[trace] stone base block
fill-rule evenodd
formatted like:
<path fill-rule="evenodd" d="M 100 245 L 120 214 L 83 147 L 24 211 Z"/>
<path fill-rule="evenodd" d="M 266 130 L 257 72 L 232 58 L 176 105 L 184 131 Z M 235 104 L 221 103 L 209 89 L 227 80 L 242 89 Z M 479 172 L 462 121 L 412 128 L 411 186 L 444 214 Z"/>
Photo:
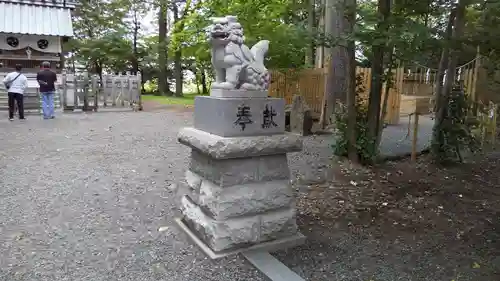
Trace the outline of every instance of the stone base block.
<path fill-rule="evenodd" d="M 229 186 L 257 182 L 280 180 L 287 180 L 290 176 L 290 172 L 288 166 L 286 153 L 248 158 L 224 159 L 215 159 L 203 154 L 196 150 L 192 150 L 191 155 L 191 160 L 189 166 L 189 170 L 210 181 L 216 184 L 224 187 Z"/>
<path fill-rule="evenodd" d="M 239 137 L 233 137 L 229 138 L 223 137 L 209 133 L 193 128 L 182 128 L 178 136 L 178 141 L 183 144 L 188 146 L 214 159 L 248 158 L 257 156 L 281 154 L 291 152 L 297 152 L 302 150 L 302 141 L 298 135 L 286 133 L 267 136 Z"/>
<path fill-rule="evenodd" d="M 181 218 L 176 218 L 175 221 L 180 228 L 209 258 L 213 259 L 217 259 L 226 257 L 231 255 L 235 255 L 241 253 L 259 251 L 273 252 L 276 251 L 295 247 L 304 244 L 307 238 L 299 232 L 294 235 L 279 239 L 265 242 L 251 246 L 247 247 L 242 247 L 229 250 L 221 251 L 214 251 L 204 242 L 198 237 L 196 233 L 191 230 Z"/>
<path fill-rule="evenodd" d="M 287 208 L 294 205 L 293 191 L 289 184 L 289 180 L 282 180 L 254 183 L 236 185 L 225 187 L 216 184 L 209 180 L 203 179 L 198 175 L 190 171 L 186 172 L 186 181 L 190 190 L 184 193 L 208 215 L 217 220 L 225 219 L 258 214 L 279 209 Z"/>
<path fill-rule="evenodd" d="M 189 170 L 188 169 L 185 173 L 185 181 L 186 185 L 184 185 L 182 181 L 180 186 L 184 189 L 179 189 L 177 195 L 184 196 L 184 195 L 188 195 L 195 202 L 199 202 L 200 187 L 203 180 L 199 175 Z"/>
<path fill-rule="evenodd" d="M 194 125 L 195 128 L 206 132 L 224 137 L 253 136 L 280 134 L 285 132 L 285 115 L 284 111 L 285 103 L 284 99 L 272 98 L 219 98 L 211 96 L 199 96 L 195 98 Z"/>
<path fill-rule="evenodd" d="M 269 93 L 268 91 L 250 90 L 243 90 L 235 89 L 237 90 L 220 89 L 216 89 L 212 88 L 210 92 L 210 96 L 214 97 L 223 98 L 268 98 Z"/>
<path fill-rule="evenodd" d="M 288 181 L 277 181 L 239 185 L 232 186 L 225 188 L 218 186 L 207 180 L 202 182 L 198 199 L 198 204 L 204 211 L 217 220 L 257 214 L 262 213 L 276 209 L 287 208 L 293 204 L 293 193 Z"/>
<path fill-rule="evenodd" d="M 193 202 L 188 196 L 184 196 L 181 200 L 181 209 L 186 225 L 205 243 L 215 252 L 230 250 L 242 247 L 246 247 L 268 241 L 296 235 L 298 231 L 296 223 L 295 210 L 292 208 L 282 209 L 262 214 L 221 220 L 217 220 L 205 214 L 202 209 Z"/>

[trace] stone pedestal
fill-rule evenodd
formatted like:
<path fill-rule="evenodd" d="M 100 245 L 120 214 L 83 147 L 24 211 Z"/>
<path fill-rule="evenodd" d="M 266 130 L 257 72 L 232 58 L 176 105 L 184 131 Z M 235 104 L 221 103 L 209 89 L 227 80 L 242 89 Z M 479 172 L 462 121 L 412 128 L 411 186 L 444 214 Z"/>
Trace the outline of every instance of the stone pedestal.
<path fill-rule="evenodd" d="M 290 171 L 288 167 L 286 153 L 301 151 L 302 143 L 299 137 L 285 132 L 284 101 L 280 99 L 261 97 L 235 97 L 234 93 L 223 93 L 226 97 L 197 97 L 195 101 L 195 114 L 194 128 L 185 128 L 180 131 L 178 138 L 179 142 L 192 148 L 190 165 L 186 174 L 187 192 L 182 197 L 180 206 L 183 217 L 181 222 L 212 253 L 209 255 L 241 251 L 264 243 L 288 241 L 292 238 L 302 239 L 296 224 L 294 195 L 290 186 Z"/>

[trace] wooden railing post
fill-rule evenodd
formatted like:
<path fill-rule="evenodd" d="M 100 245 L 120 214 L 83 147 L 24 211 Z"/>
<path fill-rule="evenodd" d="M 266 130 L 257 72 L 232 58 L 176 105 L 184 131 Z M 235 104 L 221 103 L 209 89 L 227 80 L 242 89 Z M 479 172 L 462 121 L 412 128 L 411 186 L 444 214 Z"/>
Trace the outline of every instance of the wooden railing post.
<path fill-rule="evenodd" d="M 413 130 L 412 143 L 411 159 L 414 163 L 416 161 L 417 157 L 418 139 L 419 113 L 418 111 L 415 111 L 414 116 Z"/>
<path fill-rule="evenodd" d="M 101 92 L 101 88 L 99 84 L 99 78 L 97 74 L 94 74 L 91 79 L 91 86 L 92 90 L 91 91 L 94 95 L 94 103 L 93 108 L 94 106 L 94 111 L 98 112 L 98 105 L 99 97 Z"/>
<path fill-rule="evenodd" d="M 497 133 L 496 134 L 497 128 L 497 112 L 498 110 L 497 105 L 491 102 L 490 103 L 490 116 L 491 137 L 491 141 L 492 145 L 494 145 L 496 141 Z"/>
<path fill-rule="evenodd" d="M 62 103 L 63 112 L 67 107 L 67 77 L 66 70 L 63 70 L 61 81 Z"/>
<path fill-rule="evenodd" d="M 143 110 L 142 97 L 142 76 L 141 72 L 137 72 L 136 78 L 137 80 L 138 99 L 138 106 L 139 111 L 141 111 Z"/>

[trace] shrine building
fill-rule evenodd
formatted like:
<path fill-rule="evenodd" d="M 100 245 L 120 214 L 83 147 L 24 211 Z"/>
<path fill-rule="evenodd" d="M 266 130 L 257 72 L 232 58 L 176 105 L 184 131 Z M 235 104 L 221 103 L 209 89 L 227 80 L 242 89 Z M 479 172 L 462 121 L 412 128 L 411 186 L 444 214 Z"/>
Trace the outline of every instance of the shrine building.
<path fill-rule="evenodd" d="M 75 8 L 76 0 L 0 0 L 0 73 L 4 73 L 12 71 L 16 64 L 22 64 L 24 73 L 35 73 L 39 71 L 40 66 L 43 61 L 47 61 L 51 63 L 51 68 L 58 73 L 62 72 L 64 60 L 62 44 L 73 36 L 72 11 Z"/>

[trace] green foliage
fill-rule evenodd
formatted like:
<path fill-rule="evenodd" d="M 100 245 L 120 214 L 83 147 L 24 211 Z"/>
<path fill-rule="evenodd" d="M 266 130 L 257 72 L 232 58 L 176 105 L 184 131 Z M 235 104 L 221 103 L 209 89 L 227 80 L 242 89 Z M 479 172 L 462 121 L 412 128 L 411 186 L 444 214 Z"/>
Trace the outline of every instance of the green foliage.
<path fill-rule="evenodd" d="M 437 65 L 439 59 L 440 51 L 439 44 L 441 28 L 441 19 L 439 19 L 444 12 L 443 6 L 433 7 L 432 2 L 419 0 L 414 2 L 394 2 L 390 17 L 382 21 L 377 14 L 377 7 L 376 2 L 362 2 L 358 7 L 357 13 L 358 17 L 354 38 L 360 43 L 357 47 L 369 61 L 372 57 L 371 48 L 374 45 L 394 46 L 396 51 L 395 55 L 400 60 L 418 61 L 423 64 L 430 65 Z M 375 28 L 379 24 L 389 25 L 389 28 L 385 31 Z M 439 20 L 432 24 L 429 20 L 422 20 L 427 17 Z"/>
<path fill-rule="evenodd" d="M 205 27 L 210 23 L 210 17 L 230 14 L 237 15 L 244 28 L 247 44 L 250 46 L 262 39 L 271 39 L 271 44 L 266 63 L 269 69 L 298 68 L 304 67 L 305 52 L 311 41 L 318 45 L 330 46 L 339 44 L 340 38 L 324 38 L 321 32 L 322 27 L 314 26 L 312 34 L 308 31 L 307 22 L 309 1 L 272 0 L 232 1 L 215 0 L 197 1 L 186 0 L 173 3 L 181 10 L 180 19 L 169 25 L 168 49 L 170 54 L 177 50 L 182 50 L 183 67 L 187 69 L 210 70 L 210 49 L 206 41 Z M 347 39 L 358 42 L 357 48 L 370 60 L 370 49 L 373 44 L 395 45 L 397 58 L 416 60 L 424 64 L 430 61 L 435 65 L 439 56 L 439 39 L 445 12 L 449 5 L 446 1 L 438 5 L 432 1 L 417 0 L 413 2 L 395 2 L 391 18 L 384 23 L 390 25 L 389 31 L 381 33 L 375 27 L 381 22 L 376 13 L 377 7 L 374 1 L 363 1 L 359 3 L 357 11 L 357 22 L 355 33 Z M 67 47 L 77 53 L 77 57 L 85 64 L 97 63 L 114 71 L 129 67 L 133 58 L 131 38 L 134 31 L 134 22 L 159 3 L 155 2 L 135 2 L 128 0 L 82 0 L 81 5 L 75 13 L 75 38 Z M 140 53 L 137 57 L 142 68 L 146 68 L 150 77 L 158 74 L 154 71 L 158 66 L 158 54 L 157 35 L 149 35 L 138 40 L 143 43 L 139 48 Z M 325 9 L 319 4 L 316 8 L 316 23 L 318 23 L 320 11 Z M 370 66 L 366 60 L 363 65 Z"/>
<path fill-rule="evenodd" d="M 206 40 L 207 39 L 204 30 L 209 23 L 207 18 L 198 13 L 191 13 L 179 21 L 175 26 L 182 26 L 182 28 L 176 28 L 175 32 L 172 33 L 169 47 L 171 52 L 178 49 L 182 49 L 184 59 L 189 61 L 201 69 L 206 69 L 210 67 L 210 49 Z"/>
<path fill-rule="evenodd" d="M 228 1 L 214 0 L 207 0 L 198 5 L 195 11 L 179 23 L 184 28 L 177 28 L 172 34 L 170 48 L 174 49 L 182 47 L 184 57 L 196 59 L 197 63 L 209 67 L 210 49 L 206 41 L 205 29 L 210 23 L 210 17 L 230 14 L 237 15 L 245 31 L 246 44 L 250 46 L 262 39 L 271 39 L 271 44 L 267 64 L 268 68 L 291 68 L 300 67 L 304 62 L 305 49 L 308 43 L 304 38 L 308 37 L 304 22 L 289 22 L 290 12 L 289 8 L 293 6 L 292 1 L 280 0 L 258 0 L 250 1 L 236 0 L 227 5 Z"/>
<path fill-rule="evenodd" d="M 437 161 L 442 163 L 455 162 L 463 162 L 462 152 L 466 151 L 477 152 L 480 148 L 480 142 L 473 133 L 474 123 L 469 122 L 468 118 L 471 107 L 467 97 L 464 93 L 463 89 L 457 88 L 452 91 L 451 94 L 445 96 L 446 101 L 443 112 L 439 112 L 436 114 L 443 114 L 443 118 L 441 123 L 434 126 L 434 136 L 431 149 L 433 156 Z"/>
<path fill-rule="evenodd" d="M 93 1 L 87 0 L 83 0 L 75 11 L 74 20 L 74 27 L 75 37 L 68 42 L 65 46 L 65 50 L 73 52 L 79 63 L 83 65 L 93 72 L 99 73 L 106 68 L 113 71 L 125 71 L 130 69 L 132 61 L 136 55 L 141 58 L 146 56 L 147 47 L 141 44 L 138 44 L 137 54 L 134 54 L 133 47 L 132 36 L 129 36 L 139 24 L 139 20 L 147 11 L 144 4 L 136 3 L 129 0 L 113 0 L 109 1 L 99 0 Z"/>
<path fill-rule="evenodd" d="M 500 1 L 490 1 L 482 3 L 482 5 L 474 5 L 468 9 L 466 27 L 466 44 L 471 47 L 466 49 L 469 60 L 475 55 L 477 46 L 479 45 L 480 53 L 489 59 L 489 63 L 488 67 L 494 71 L 500 70 L 500 47 L 498 43 L 500 39 L 500 30 L 498 27 L 500 24 Z"/>
<path fill-rule="evenodd" d="M 78 56 L 79 59 L 84 62 L 95 62 L 108 67 L 116 71 L 122 71 L 127 69 L 129 61 L 123 59 L 123 58 L 130 59 L 132 55 L 132 50 L 130 47 L 131 43 L 120 34 L 114 33 L 110 34 L 107 34 L 99 38 L 86 38 L 78 40 L 72 39 L 68 43 L 73 49 L 77 50 Z"/>
<path fill-rule="evenodd" d="M 360 163 L 365 164 L 372 163 L 378 154 L 378 149 L 374 151 L 376 139 L 370 139 L 368 135 L 368 110 L 367 103 L 360 94 L 365 91 L 362 86 L 362 76 L 357 76 L 357 85 L 356 108 L 357 112 L 356 121 L 356 142 L 355 146 L 357 150 Z M 347 111 L 343 108 L 336 111 L 334 115 L 336 127 L 336 131 L 334 137 L 334 141 L 332 145 L 334 154 L 340 156 L 347 156 L 348 143 L 347 132 L 347 119 L 348 121 Z"/>
<path fill-rule="evenodd" d="M 152 79 L 154 80 L 149 80 L 144 83 L 144 86 L 145 94 L 156 95 L 158 95 L 159 94 L 158 89 L 158 83 L 157 79 Z"/>
<path fill-rule="evenodd" d="M 307 28 L 308 7 L 309 1 L 272 0 L 232 1 L 219 0 L 193 1 L 186 0 L 171 2 L 187 13 L 181 12 L 181 18 L 169 27 L 169 36 L 168 45 L 169 51 L 182 50 L 184 68 L 210 69 L 210 49 L 206 42 L 204 29 L 209 23 L 210 17 L 231 14 L 237 15 L 245 30 L 247 44 L 251 45 L 262 39 L 271 39 L 271 44 L 268 56 L 267 66 L 272 69 L 283 68 L 300 68 L 304 66 L 305 51 L 312 39 L 317 45 L 333 46 L 340 43 L 340 38 L 324 38 L 321 32 L 322 27 L 315 26 L 311 35 Z M 371 46 L 379 44 L 395 47 L 397 59 L 415 61 L 437 68 L 440 51 L 442 34 L 446 20 L 446 16 L 454 2 L 450 0 L 440 1 L 417 0 L 413 1 L 394 2 L 390 18 L 383 20 L 383 24 L 390 26 L 389 30 L 382 32 L 375 27 L 382 22 L 377 13 L 377 3 L 372 1 L 362 1 L 358 3 L 355 33 L 345 40 L 355 40 L 358 44 L 357 48 L 369 60 L 371 56 Z M 131 35 L 134 31 L 134 19 L 140 19 L 152 8 L 158 5 L 157 1 L 147 2 L 135 2 L 128 0 L 82 0 L 81 4 L 75 12 L 75 39 L 65 48 L 75 52 L 84 64 L 100 63 L 105 68 L 122 69 L 130 66 L 133 55 L 131 49 Z M 469 45 L 482 44 L 481 52 L 497 56 L 497 43 L 500 34 L 497 28 L 500 8 L 498 1 L 494 1 L 487 4 L 470 5 L 468 16 L 467 32 Z M 142 36 L 143 45 L 139 48 L 142 52 L 138 57 L 142 66 L 152 69 L 157 67 L 158 51 L 157 41 L 148 39 L 157 36 Z M 319 21 L 319 13 L 326 8 L 317 4 L 316 11 L 316 25 Z M 363 66 L 370 66 L 369 61 L 364 61 Z"/>

